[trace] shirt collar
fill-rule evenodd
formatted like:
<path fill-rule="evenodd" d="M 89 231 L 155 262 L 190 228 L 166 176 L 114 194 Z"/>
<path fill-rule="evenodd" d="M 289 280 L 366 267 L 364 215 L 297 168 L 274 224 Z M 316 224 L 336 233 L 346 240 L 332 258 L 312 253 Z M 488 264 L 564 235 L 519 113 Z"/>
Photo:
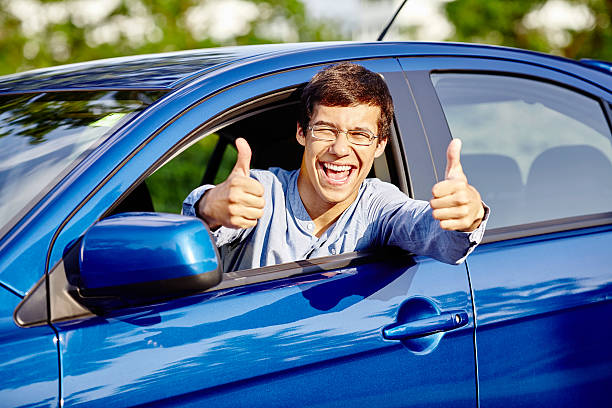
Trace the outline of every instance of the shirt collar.
<path fill-rule="evenodd" d="M 304 206 L 300 196 L 297 183 L 300 172 L 298 168 L 292 175 L 289 185 L 288 204 L 295 219 L 300 222 L 312 222 L 311 218 Z"/>

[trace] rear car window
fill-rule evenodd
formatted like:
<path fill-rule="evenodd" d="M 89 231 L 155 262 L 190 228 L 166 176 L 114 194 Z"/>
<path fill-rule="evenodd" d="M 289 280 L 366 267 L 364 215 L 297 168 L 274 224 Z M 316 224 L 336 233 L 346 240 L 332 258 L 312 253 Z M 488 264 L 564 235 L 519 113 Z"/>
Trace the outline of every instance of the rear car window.
<path fill-rule="evenodd" d="M 612 140 L 610 130 L 600 102 L 593 98 L 553 84 L 530 79 L 498 75 L 470 74 L 432 74 L 432 80 L 445 114 L 452 136 L 463 140 L 462 165 L 470 181 L 480 192 L 492 211 L 488 227 L 493 228 L 608 212 L 612 205 Z"/>
<path fill-rule="evenodd" d="M 119 91 L 94 91 L 90 92 L 48 92 L 11 95 L 0 95 L 0 189 L 2 196 L 0 203 L 0 231 L 4 231 L 20 218 L 27 211 L 71 169 L 108 135 L 135 113 L 143 109 L 161 96 L 161 92 Z"/>

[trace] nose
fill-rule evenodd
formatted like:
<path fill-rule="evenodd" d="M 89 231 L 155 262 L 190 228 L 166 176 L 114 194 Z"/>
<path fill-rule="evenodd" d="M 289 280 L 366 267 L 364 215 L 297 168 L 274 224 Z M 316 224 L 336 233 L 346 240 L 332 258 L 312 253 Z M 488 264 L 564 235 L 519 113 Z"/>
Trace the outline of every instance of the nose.
<path fill-rule="evenodd" d="M 345 133 L 341 132 L 337 137 L 335 141 L 331 144 L 329 148 L 329 152 L 336 155 L 341 157 L 349 155 L 350 151 L 349 141 Z"/>

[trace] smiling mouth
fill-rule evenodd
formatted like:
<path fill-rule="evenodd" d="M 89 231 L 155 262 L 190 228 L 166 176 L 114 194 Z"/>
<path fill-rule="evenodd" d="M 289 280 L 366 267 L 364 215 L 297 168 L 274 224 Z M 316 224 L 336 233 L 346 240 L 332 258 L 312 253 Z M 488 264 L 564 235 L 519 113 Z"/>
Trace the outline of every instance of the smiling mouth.
<path fill-rule="evenodd" d="M 322 171 L 325 175 L 327 180 L 330 184 L 341 185 L 346 183 L 354 170 L 355 170 L 355 167 L 350 165 L 342 165 L 330 163 L 320 162 L 320 164 Z"/>

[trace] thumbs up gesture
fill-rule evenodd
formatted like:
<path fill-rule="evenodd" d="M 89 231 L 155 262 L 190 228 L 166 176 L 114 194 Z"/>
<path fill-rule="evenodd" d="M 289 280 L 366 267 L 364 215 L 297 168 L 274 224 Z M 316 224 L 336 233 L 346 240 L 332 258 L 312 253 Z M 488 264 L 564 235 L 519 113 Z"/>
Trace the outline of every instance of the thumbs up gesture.
<path fill-rule="evenodd" d="M 198 204 L 197 210 L 200 217 L 205 220 L 212 230 L 222 225 L 231 228 L 247 228 L 255 226 L 262 216 L 265 203 L 264 198 L 264 188 L 259 182 L 249 176 L 250 172 L 251 150 L 248 143 L 245 139 L 239 138 L 235 141 L 238 154 L 236 164 L 227 179 L 222 183 L 207 191 Z"/>
<path fill-rule="evenodd" d="M 447 164 L 445 174 L 445 180 L 435 184 L 432 190 L 433 197 L 430 201 L 430 205 L 433 210 L 433 217 L 440 221 L 441 228 L 447 230 L 455 230 L 469 232 L 475 230 L 480 225 L 485 213 L 479 192 L 472 186 L 468 184 L 467 178 L 463 171 L 460 160 L 461 140 L 453 139 L 447 149 Z"/>

